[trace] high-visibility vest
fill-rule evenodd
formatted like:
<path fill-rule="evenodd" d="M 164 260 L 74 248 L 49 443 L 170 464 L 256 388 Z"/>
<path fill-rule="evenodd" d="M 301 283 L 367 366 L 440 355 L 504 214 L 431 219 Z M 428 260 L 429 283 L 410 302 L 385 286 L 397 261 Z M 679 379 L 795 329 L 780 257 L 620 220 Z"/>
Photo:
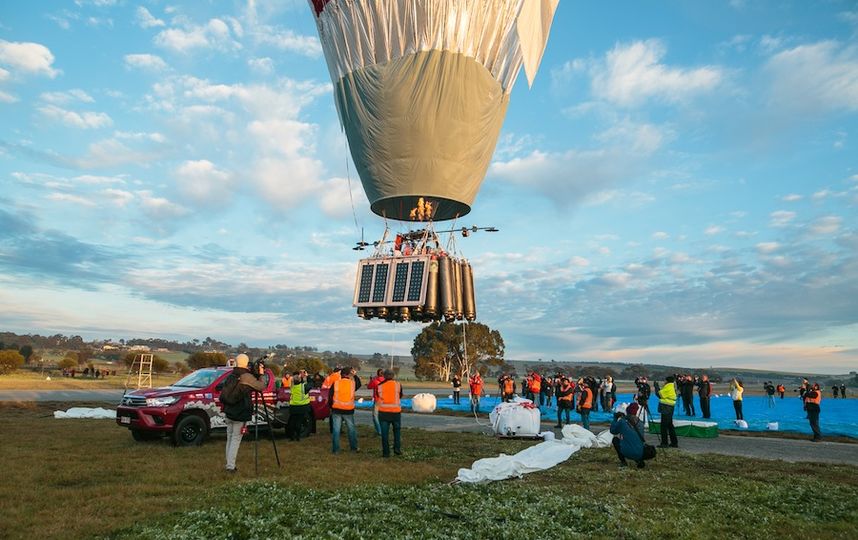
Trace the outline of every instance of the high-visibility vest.
<path fill-rule="evenodd" d="M 400 401 L 401 387 L 400 383 L 394 380 L 388 380 L 378 386 L 378 392 L 380 399 L 378 403 L 378 412 L 398 413 L 401 412 L 401 405 Z"/>
<path fill-rule="evenodd" d="M 335 382 L 341 379 L 341 371 L 334 371 L 325 378 L 322 385 L 322 389 L 330 388 Z"/>
<path fill-rule="evenodd" d="M 674 406 L 676 402 L 676 391 L 674 383 L 666 383 L 661 389 L 658 393 L 660 403 L 671 406 Z"/>
<path fill-rule="evenodd" d="M 584 387 L 582 390 L 582 398 L 580 404 L 580 409 L 592 409 L 593 394 L 592 390 L 588 387 Z"/>
<path fill-rule="evenodd" d="M 537 376 L 534 376 L 532 380 L 531 387 L 531 392 L 535 393 L 539 393 L 541 389 L 541 378 Z"/>
<path fill-rule="evenodd" d="M 295 406 L 308 405 L 310 402 L 310 395 L 304 392 L 305 383 L 302 382 L 294 384 L 290 385 L 290 406 Z"/>
<path fill-rule="evenodd" d="M 508 379 L 504 381 L 504 393 L 509 394 L 513 393 L 514 383 L 511 379 Z"/>
<path fill-rule="evenodd" d="M 333 383 L 333 404 L 332 408 L 340 410 L 355 410 L 355 382 L 351 379 L 344 379 L 342 378 Z"/>
<path fill-rule="evenodd" d="M 812 390 L 812 389 L 807 392 L 809 393 L 814 392 L 816 393 L 816 397 L 812 398 L 807 398 L 805 399 L 805 403 L 812 403 L 817 405 L 821 404 L 822 394 L 821 390 Z"/>
<path fill-rule="evenodd" d="M 469 383 L 471 394 L 477 396 L 481 396 L 482 392 L 483 381 L 481 377 L 474 377 L 469 380 Z"/>
<path fill-rule="evenodd" d="M 281 382 L 281 386 L 284 388 L 290 387 L 291 385 L 292 380 L 292 376 L 287 374 L 282 377 Z"/>
<path fill-rule="evenodd" d="M 570 391 L 567 395 L 560 396 L 558 399 L 560 400 L 567 401 L 572 401 L 574 397 L 572 391 L 571 393 L 572 388 L 571 386 L 567 386 L 565 387 L 561 387 L 561 391 L 564 392 Z"/>

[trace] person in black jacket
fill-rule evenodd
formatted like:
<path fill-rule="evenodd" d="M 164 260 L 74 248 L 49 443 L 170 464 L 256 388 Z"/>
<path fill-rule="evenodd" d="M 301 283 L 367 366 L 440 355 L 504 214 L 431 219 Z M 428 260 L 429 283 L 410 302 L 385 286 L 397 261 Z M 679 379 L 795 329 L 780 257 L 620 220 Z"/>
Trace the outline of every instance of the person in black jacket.
<path fill-rule="evenodd" d="M 226 472 L 237 473 L 236 462 L 238 452 L 242 438 L 242 431 L 246 422 L 250 420 L 253 414 L 252 393 L 264 391 L 267 386 L 267 381 L 265 375 L 259 378 L 248 371 L 249 357 L 245 354 L 239 354 L 236 358 L 236 365 L 231 374 L 238 378 L 238 392 L 242 396 L 233 404 L 224 404 L 225 421 L 227 434 L 226 455 Z"/>
<path fill-rule="evenodd" d="M 710 419 L 710 408 L 711 386 L 708 375 L 704 374 L 698 384 L 698 393 L 700 404 L 700 409 L 704 419 Z"/>

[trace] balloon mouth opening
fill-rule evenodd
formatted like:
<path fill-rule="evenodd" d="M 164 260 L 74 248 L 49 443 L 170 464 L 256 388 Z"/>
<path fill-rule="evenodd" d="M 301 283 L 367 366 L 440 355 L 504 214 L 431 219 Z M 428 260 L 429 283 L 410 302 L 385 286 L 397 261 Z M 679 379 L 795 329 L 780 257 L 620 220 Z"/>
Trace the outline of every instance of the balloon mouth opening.
<path fill-rule="evenodd" d="M 371 210 L 376 214 L 387 219 L 410 222 L 443 221 L 455 219 L 466 215 L 471 211 L 471 207 L 463 202 L 445 198 L 426 195 L 410 195 L 404 196 L 391 197 L 377 200 L 371 204 Z M 428 219 L 420 219 L 413 216 L 412 210 L 417 208 L 421 198 L 425 202 L 431 203 L 432 209 L 432 216 Z"/>

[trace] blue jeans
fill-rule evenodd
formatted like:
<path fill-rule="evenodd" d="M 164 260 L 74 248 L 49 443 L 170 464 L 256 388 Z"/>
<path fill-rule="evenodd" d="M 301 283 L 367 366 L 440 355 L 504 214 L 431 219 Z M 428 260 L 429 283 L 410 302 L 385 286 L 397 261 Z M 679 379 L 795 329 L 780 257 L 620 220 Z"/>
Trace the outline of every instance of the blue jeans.
<path fill-rule="evenodd" d="M 390 457 L 389 436 L 389 429 L 392 424 L 393 429 L 394 441 L 393 445 L 394 453 L 398 455 L 401 454 L 401 417 L 398 416 L 395 421 L 390 421 L 380 420 L 381 430 L 382 447 L 383 457 Z"/>
<path fill-rule="evenodd" d="M 590 428 L 590 420 L 589 422 L 590 409 L 581 409 L 580 413 L 581 417 L 582 425 L 585 429 L 589 430 Z"/>
<path fill-rule="evenodd" d="M 358 449 L 357 437 L 354 414 L 343 414 L 333 413 L 331 417 L 333 425 L 332 438 L 332 453 L 338 453 L 340 449 L 340 438 L 342 423 L 346 424 L 350 447 L 353 451 Z"/>
<path fill-rule="evenodd" d="M 380 423 L 378 417 L 378 404 L 374 403 L 372 411 L 372 416 L 375 430 L 377 435 L 381 434 L 381 430 Z"/>

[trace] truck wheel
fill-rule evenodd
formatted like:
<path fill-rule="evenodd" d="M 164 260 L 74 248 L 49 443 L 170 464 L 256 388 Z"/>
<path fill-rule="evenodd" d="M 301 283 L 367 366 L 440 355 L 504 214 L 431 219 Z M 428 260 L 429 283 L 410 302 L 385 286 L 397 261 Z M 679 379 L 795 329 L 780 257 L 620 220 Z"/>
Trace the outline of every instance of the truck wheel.
<path fill-rule="evenodd" d="M 196 446 L 201 445 L 207 433 L 207 429 L 206 422 L 201 418 L 193 414 L 189 414 L 180 418 L 173 432 L 173 441 L 176 446 Z"/>
<path fill-rule="evenodd" d="M 301 437 L 304 438 L 308 437 L 315 432 L 315 419 L 310 416 L 305 416 L 304 420 L 300 427 L 301 433 Z"/>
<path fill-rule="evenodd" d="M 156 440 L 161 438 L 161 433 L 153 433 L 135 429 L 131 429 L 131 434 L 134 440 L 138 442 L 143 442 Z"/>

